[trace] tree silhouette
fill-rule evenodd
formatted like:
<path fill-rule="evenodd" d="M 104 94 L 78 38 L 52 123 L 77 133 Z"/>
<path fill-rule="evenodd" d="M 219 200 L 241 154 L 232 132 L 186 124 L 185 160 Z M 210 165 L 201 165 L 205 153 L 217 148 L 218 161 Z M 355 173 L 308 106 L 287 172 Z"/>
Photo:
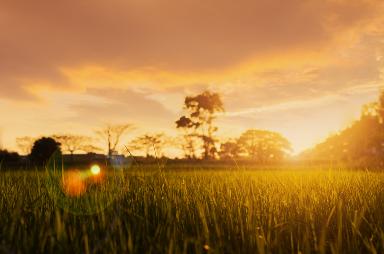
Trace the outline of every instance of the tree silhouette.
<path fill-rule="evenodd" d="M 247 155 L 256 161 L 261 163 L 265 163 L 273 161 L 278 161 L 282 160 L 285 156 L 291 152 L 291 146 L 288 140 L 280 134 L 275 132 L 264 130 L 260 130 L 250 129 L 243 133 L 239 138 L 238 142 L 241 147 Z"/>
<path fill-rule="evenodd" d="M 126 132 L 133 129 L 133 125 L 131 124 L 121 124 L 117 125 L 108 125 L 101 129 L 96 131 L 96 133 L 103 141 L 107 143 L 108 150 L 107 151 L 108 156 L 111 157 L 118 150 L 116 150 L 118 145 L 119 145 L 121 138 Z"/>
<path fill-rule="evenodd" d="M 53 137 L 56 141 L 60 143 L 62 148 L 63 152 L 67 152 L 71 154 L 72 155 L 77 151 L 85 151 L 84 148 L 89 145 L 92 139 L 90 137 L 79 135 L 65 134 L 62 134 L 58 135 L 54 135 Z"/>
<path fill-rule="evenodd" d="M 164 134 L 163 133 L 159 133 L 157 134 L 145 134 L 136 138 L 130 142 L 129 147 L 133 150 L 144 151 L 146 155 L 146 157 L 150 157 L 151 155 L 151 150 L 154 157 L 162 157 L 163 155 L 162 151 L 164 147 L 168 142 L 168 140 Z"/>
<path fill-rule="evenodd" d="M 190 139 L 196 137 L 201 138 L 203 149 L 203 158 L 207 159 L 214 158 L 217 152 L 216 145 L 216 140 L 213 134 L 217 131 L 217 127 L 213 125 L 213 122 L 216 118 L 218 112 L 224 112 L 224 107 L 219 94 L 206 91 L 195 96 L 186 96 L 184 103 L 184 108 L 187 114 L 177 119 L 176 124 L 177 128 L 191 131 L 185 137 Z M 191 140 L 190 140 L 185 143 L 192 145 Z"/>
<path fill-rule="evenodd" d="M 183 131 L 183 141 L 179 142 L 184 152 L 185 157 L 189 159 L 195 159 L 196 157 L 196 152 L 198 144 L 198 135 L 191 119 L 187 117 L 183 116 L 178 120 L 177 119 L 176 124 L 177 128 Z"/>
<path fill-rule="evenodd" d="M 60 143 L 59 143 L 54 139 L 50 137 L 43 137 L 37 140 L 36 140 L 32 148 L 30 156 L 31 160 L 36 164 L 41 165 L 45 164 L 55 152 L 59 152 L 61 153 L 60 147 Z"/>

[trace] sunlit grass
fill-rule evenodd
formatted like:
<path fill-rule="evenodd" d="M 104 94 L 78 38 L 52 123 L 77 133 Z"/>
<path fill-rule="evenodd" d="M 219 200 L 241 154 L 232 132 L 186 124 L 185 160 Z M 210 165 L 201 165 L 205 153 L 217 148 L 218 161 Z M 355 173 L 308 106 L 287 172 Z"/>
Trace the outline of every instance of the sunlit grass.
<path fill-rule="evenodd" d="M 245 170 L 231 171 L 222 170 L 167 172 L 147 171 L 143 167 L 140 171 L 129 172 L 125 177 L 124 188 L 106 192 L 101 200 L 109 199 L 113 201 L 106 209 L 99 213 L 91 215 L 75 215 L 58 207 L 53 198 L 48 194 L 46 176 L 44 172 L 0 172 L 0 251 L 27 253 L 33 252 L 58 253 L 197 253 L 384 253 L 384 173 L 319 170 L 249 171 Z"/>

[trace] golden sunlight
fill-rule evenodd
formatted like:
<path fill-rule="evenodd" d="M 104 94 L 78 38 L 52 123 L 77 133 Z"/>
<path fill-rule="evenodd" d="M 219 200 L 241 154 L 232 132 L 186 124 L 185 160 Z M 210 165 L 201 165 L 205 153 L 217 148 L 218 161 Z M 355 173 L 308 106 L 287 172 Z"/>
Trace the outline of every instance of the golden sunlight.
<path fill-rule="evenodd" d="M 384 0 L 211 0 L 207 1 L 185 0 L 110 0 L 87 1 L 69 0 L 56 1 L 1 0 L 0 10 L 0 253 L 190 253 L 380 253 L 384 252 Z"/>

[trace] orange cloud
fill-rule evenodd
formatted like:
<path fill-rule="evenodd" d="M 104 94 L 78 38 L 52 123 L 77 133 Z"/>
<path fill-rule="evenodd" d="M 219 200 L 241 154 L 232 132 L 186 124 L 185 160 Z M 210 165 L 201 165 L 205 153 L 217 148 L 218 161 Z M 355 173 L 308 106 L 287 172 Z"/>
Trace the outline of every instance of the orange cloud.
<path fill-rule="evenodd" d="M 308 1 L 294 0 L 281 1 L 275 0 L 244 0 L 234 3 L 228 0 L 216 0 L 205 2 L 187 0 L 153 1 L 123 1 L 119 0 L 105 1 L 76 1 L 72 0 L 56 2 L 45 0 L 33 1 L 7 0 L 2 3 L 0 26 L 0 55 L 2 60 L 0 64 L 1 87 L 9 87 L 3 90 L 2 97 L 28 98 L 32 95 L 24 88 L 31 83 L 50 83 L 60 87 L 74 86 L 61 71 L 64 68 L 74 69 L 85 66 L 101 66 L 109 69 L 127 71 L 145 68 L 152 68 L 169 73 L 199 73 L 214 72 L 242 65 L 253 66 L 256 60 L 256 66 L 272 63 L 263 59 L 270 56 L 283 56 L 289 52 L 319 52 L 347 34 L 357 34 L 381 14 L 381 1 L 355 0 L 312 0 Z M 22 80 L 18 82 L 9 82 L 15 78 Z M 288 60 L 280 59 L 280 64 Z"/>

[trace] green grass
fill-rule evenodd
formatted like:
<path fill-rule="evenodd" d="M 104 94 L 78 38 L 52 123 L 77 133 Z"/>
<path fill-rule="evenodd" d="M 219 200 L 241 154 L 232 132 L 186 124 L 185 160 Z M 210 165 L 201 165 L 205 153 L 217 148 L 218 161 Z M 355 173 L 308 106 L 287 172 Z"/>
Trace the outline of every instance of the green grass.
<path fill-rule="evenodd" d="M 197 170 L 169 171 L 160 173 L 153 171 L 137 171 L 126 174 L 124 184 L 121 188 L 106 192 L 101 202 L 106 202 L 105 195 L 111 201 L 102 212 L 89 215 L 71 212 L 62 208 L 56 197 L 49 193 L 49 182 L 44 172 L 0 172 L 0 253 L 207 253 L 384 253 L 384 173 L 316 170 L 315 171 L 293 170 L 233 171 L 217 170 Z M 77 198 L 79 204 L 86 201 Z"/>

